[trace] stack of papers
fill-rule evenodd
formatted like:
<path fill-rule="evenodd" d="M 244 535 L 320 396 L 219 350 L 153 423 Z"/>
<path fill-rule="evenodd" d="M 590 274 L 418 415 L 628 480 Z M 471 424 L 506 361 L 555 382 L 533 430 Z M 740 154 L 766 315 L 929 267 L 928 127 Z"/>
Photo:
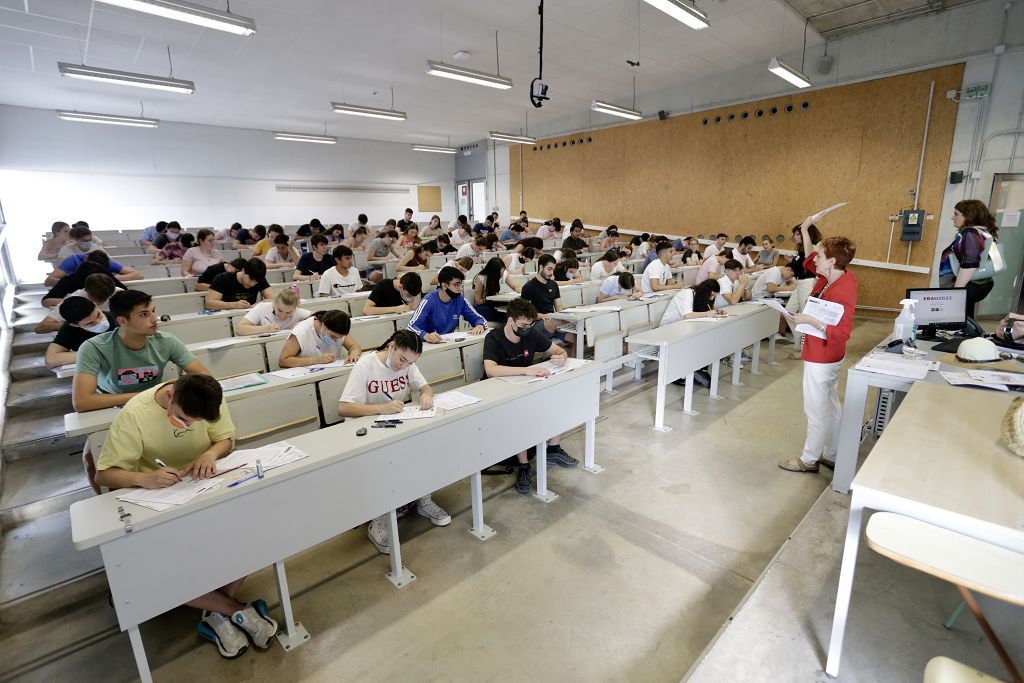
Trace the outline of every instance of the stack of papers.
<path fill-rule="evenodd" d="M 294 368 L 284 368 L 267 374 L 287 379 L 301 378 L 313 373 L 320 372 L 329 368 L 345 367 L 347 365 L 353 365 L 345 359 L 340 359 L 328 364 L 313 365 Z"/>
<path fill-rule="evenodd" d="M 218 461 L 218 472 L 222 473 L 242 467 L 255 468 L 256 460 L 260 460 L 265 471 L 286 465 L 309 456 L 307 453 L 296 448 L 286 441 L 282 441 L 258 448 L 237 450 Z"/>
<path fill-rule="evenodd" d="M 761 298 L 753 300 L 753 303 L 757 303 L 765 305 L 776 310 L 788 318 L 793 318 L 792 314 L 788 311 L 782 303 L 775 299 L 767 298 Z"/>
<path fill-rule="evenodd" d="M 576 313 L 599 312 L 616 312 L 621 310 L 621 306 L 612 304 L 614 305 L 578 306 L 570 308 L 562 309 L 561 313 Z"/>
<path fill-rule="evenodd" d="M 219 381 L 223 392 L 225 392 L 268 383 L 268 379 L 259 373 L 249 373 L 247 374 L 225 379 Z"/>
<path fill-rule="evenodd" d="M 441 339 L 445 342 L 454 342 L 463 341 L 470 336 L 468 331 L 458 331 L 454 332 L 440 335 Z"/>
<path fill-rule="evenodd" d="M 1009 391 L 1008 387 L 1004 384 L 988 382 L 971 377 L 973 371 L 969 373 L 940 371 L 940 375 L 951 385 L 956 386 L 971 386 L 1002 391 Z"/>
<path fill-rule="evenodd" d="M 450 411 L 480 402 L 482 400 L 464 392 L 456 390 L 452 390 L 434 396 L 434 409 L 444 411 Z"/>
<path fill-rule="evenodd" d="M 970 370 L 967 372 L 971 379 L 988 383 L 992 383 L 1012 385 L 1024 385 L 1024 373 L 1002 372 L 998 371 Z"/>
<path fill-rule="evenodd" d="M 937 370 L 939 365 L 937 361 L 918 360 L 908 359 L 892 354 L 884 355 L 869 355 L 865 357 L 856 365 L 855 369 L 881 374 L 916 380 L 921 380 L 925 378 L 930 370 Z"/>
<path fill-rule="evenodd" d="M 395 414 L 387 414 L 383 419 L 391 419 L 408 420 L 428 418 L 432 418 L 436 416 L 436 408 L 432 408 L 428 410 L 423 410 L 414 406 L 406 406 L 401 413 Z"/>
<path fill-rule="evenodd" d="M 162 511 L 188 502 L 200 494 L 218 488 L 223 482 L 219 479 L 206 479 L 193 481 L 187 474 L 184 479 L 169 487 L 158 489 L 132 489 L 125 493 L 117 496 L 118 500 L 131 503 L 157 511 Z"/>
<path fill-rule="evenodd" d="M 499 379 L 508 383 L 515 384 L 521 384 L 539 382 L 562 373 L 574 370 L 588 361 L 581 359 L 569 358 L 560 366 L 555 366 L 550 360 L 536 365 L 530 366 L 529 370 L 534 371 L 529 375 L 520 375 L 501 377 Z M 549 374 L 546 376 L 535 376 L 540 369 L 547 369 Z"/>
<path fill-rule="evenodd" d="M 840 322 L 844 313 L 843 305 L 828 301 L 813 296 L 808 298 L 803 313 L 809 315 L 830 326 L 834 326 Z M 817 327 L 807 324 L 801 324 L 796 326 L 795 331 L 802 334 L 814 336 L 823 339 L 827 337 Z M 759 302 L 765 303 L 764 299 Z"/>

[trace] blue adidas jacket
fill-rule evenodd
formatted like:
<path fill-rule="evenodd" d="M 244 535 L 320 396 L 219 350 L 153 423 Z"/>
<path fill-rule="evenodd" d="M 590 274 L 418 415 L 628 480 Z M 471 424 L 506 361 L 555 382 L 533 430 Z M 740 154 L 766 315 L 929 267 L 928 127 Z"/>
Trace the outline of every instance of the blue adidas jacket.
<path fill-rule="evenodd" d="M 440 291 L 436 290 L 427 294 L 421 301 L 408 324 L 408 328 L 417 334 L 421 339 L 428 333 L 448 334 L 456 330 L 460 317 L 464 318 L 473 326 L 486 326 L 486 321 L 469 303 L 463 295 L 446 303 L 440 299 Z"/>

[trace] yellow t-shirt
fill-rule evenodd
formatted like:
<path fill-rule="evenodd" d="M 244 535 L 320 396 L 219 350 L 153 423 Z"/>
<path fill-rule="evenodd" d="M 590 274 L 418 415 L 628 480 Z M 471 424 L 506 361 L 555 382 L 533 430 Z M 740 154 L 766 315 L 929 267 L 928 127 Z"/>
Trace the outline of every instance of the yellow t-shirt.
<path fill-rule="evenodd" d="M 219 420 L 211 423 L 204 420 L 197 420 L 184 430 L 173 427 L 168 419 L 166 410 L 155 401 L 155 394 L 166 382 L 145 391 L 130 399 L 113 421 L 96 466 L 100 470 L 116 467 L 129 471 L 152 472 L 160 467 L 154 461 L 159 458 L 170 467 L 182 469 L 210 447 L 214 442 L 233 437 L 235 430 L 226 402 L 222 398 Z"/>
<path fill-rule="evenodd" d="M 256 243 L 253 247 L 254 256 L 263 256 L 270 250 L 273 245 L 267 238 L 263 238 Z"/>

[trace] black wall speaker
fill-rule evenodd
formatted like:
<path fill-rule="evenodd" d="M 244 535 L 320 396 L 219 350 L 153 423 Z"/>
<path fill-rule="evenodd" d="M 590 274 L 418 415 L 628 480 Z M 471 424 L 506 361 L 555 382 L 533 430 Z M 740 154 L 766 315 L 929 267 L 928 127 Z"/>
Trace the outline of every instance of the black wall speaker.
<path fill-rule="evenodd" d="M 659 110 L 658 115 L 660 120 L 665 120 L 669 117 L 669 112 L 665 110 Z"/>
<path fill-rule="evenodd" d="M 963 182 L 965 172 L 961 171 L 950 172 L 950 176 L 949 180 L 950 184 L 959 184 Z"/>

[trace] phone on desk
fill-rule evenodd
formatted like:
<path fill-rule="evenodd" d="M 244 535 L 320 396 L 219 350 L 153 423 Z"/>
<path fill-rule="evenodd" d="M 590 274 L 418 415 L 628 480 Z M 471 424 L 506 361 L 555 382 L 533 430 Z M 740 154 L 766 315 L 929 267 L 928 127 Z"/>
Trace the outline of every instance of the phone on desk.
<path fill-rule="evenodd" d="M 902 354 L 904 344 L 903 340 L 894 340 L 885 345 L 885 351 L 891 353 L 898 354 Z"/>

